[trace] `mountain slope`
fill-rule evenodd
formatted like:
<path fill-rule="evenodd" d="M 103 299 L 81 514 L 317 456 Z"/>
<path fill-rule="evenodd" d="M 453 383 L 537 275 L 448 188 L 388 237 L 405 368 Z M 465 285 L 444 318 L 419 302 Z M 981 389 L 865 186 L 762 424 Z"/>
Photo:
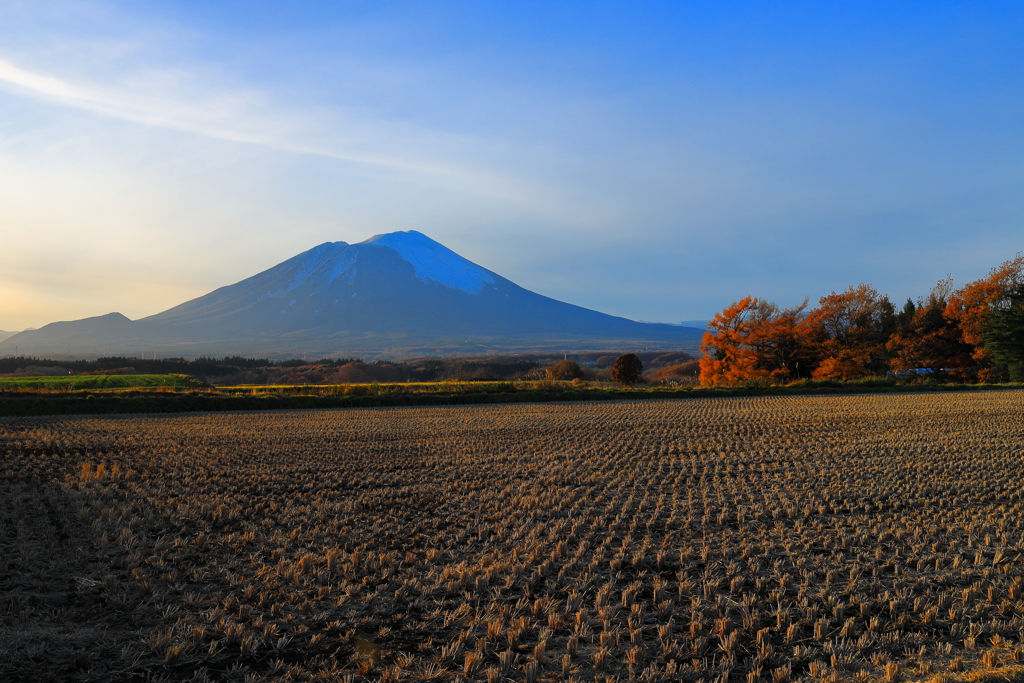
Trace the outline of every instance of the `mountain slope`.
<path fill-rule="evenodd" d="M 249 278 L 134 323 L 117 314 L 67 323 L 55 323 L 0 343 L 0 353 L 14 340 L 25 349 L 59 346 L 113 346 L 119 343 L 192 353 L 204 346 L 211 352 L 258 353 L 363 353 L 420 346 L 476 346 L 552 344 L 631 341 L 667 345 L 694 344 L 701 331 L 677 326 L 634 322 L 541 296 L 467 260 L 420 233 L 411 231 L 379 235 L 359 244 L 326 242 Z"/>

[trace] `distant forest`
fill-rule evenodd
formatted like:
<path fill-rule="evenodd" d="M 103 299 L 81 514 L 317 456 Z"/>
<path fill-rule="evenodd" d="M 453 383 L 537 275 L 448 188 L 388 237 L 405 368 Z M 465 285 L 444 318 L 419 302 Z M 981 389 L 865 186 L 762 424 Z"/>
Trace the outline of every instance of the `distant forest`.
<path fill-rule="evenodd" d="M 186 374 L 218 386 L 288 384 L 331 384 L 456 381 L 505 381 L 517 379 L 545 379 L 548 375 L 546 370 L 567 357 L 579 364 L 583 378 L 591 380 L 610 380 L 610 370 L 617 357 L 606 352 L 591 353 L 502 355 L 474 358 L 425 357 L 399 361 L 382 360 L 367 362 L 354 358 L 308 360 L 298 359 L 276 361 L 264 358 L 227 357 L 186 359 L 182 358 L 147 359 L 121 357 L 109 357 L 90 360 L 49 360 L 31 357 L 0 357 L 0 376 L 22 376 L 88 374 Z M 637 352 L 647 371 L 644 380 L 651 382 L 696 382 L 698 362 L 685 352 Z"/>
<path fill-rule="evenodd" d="M 1024 256 L 1018 256 L 991 270 L 987 276 L 955 290 L 951 277 L 939 281 L 926 296 L 907 300 L 901 309 L 866 283 L 820 298 L 817 308 L 807 310 L 807 301 L 790 308 L 779 308 L 775 303 L 752 297 L 737 301 L 716 315 L 703 339 L 699 374 L 701 385 L 741 385 L 790 382 L 803 379 L 826 380 L 851 380 L 871 376 L 894 375 L 905 380 L 979 382 L 1024 381 Z"/>

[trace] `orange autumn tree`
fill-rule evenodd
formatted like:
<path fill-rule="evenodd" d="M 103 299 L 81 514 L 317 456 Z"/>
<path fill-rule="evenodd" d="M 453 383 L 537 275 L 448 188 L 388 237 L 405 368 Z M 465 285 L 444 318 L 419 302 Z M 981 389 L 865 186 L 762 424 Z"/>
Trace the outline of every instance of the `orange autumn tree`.
<path fill-rule="evenodd" d="M 793 376 L 802 345 L 799 340 L 801 318 L 806 303 L 790 309 L 780 309 L 776 304 L 747 296 L 716 314 L 702 340 L 703 356 L 700 360 L 700 382 L 704 385 L 727 385 L 765 379 L 775 381 Z"/>
<path fill-rule="evenodd" d="M 700 360 L 700 384 L 705 385 L 728 384 L 749 376 L 755 371 L 756 359 L 752 349 L 748 343 L 751 313 L 759 302 L 756 298 L 747 297 L 739 301 L 735 301 L 721 312 L 717 313 L 703 336 L 701 348 L 703 356 Z"/>
<path fill-rule="evenodd" d="M 895 318 L 895 311 L 888 299 L 868 284 L 861 283 L 840 293 L 833 292 L 819 300 L 819 306 L 810 312 L 803 322 L 809 349 L 817 358 L 817 365 L 812 374 L 813 379 L 832 379 L 847 380 L 883 372 L 887 369 L 885 343 L 889 326 Z"/>
<path fill-rule="evenodd" d="M 922 368 L 930 370 L 933 377 L 951 373 L 961 376 L 972 364 L 972 347 L 963 341 L 960 325 L 944 315 L 953 290 L 953 282 L 950 276 L 936 283 L 926 299 L 919 299 L 916 307 L 908 303 L 908 316 L 885 344 L 890 354 L 891 370 L 906 371 Z"/>
<path fill-rule="evenodd" d="M 956 324 L 959 328 L 962 342 L 970 346 L 974 369 L 980 381 L 997 381 L 1004 378 L 1005 369 L 995 365 L 990 351 L 984 347 L 984 333 L 991 311 L 1006 301 L 1015 288 L 1024 282 L 1024 255 L 1018 253 L 1016 257 L 990 270 L 988 276 L 970 283 L 952 293 L 943 313 L 944 317 Z"/>
<path fill-rule="evenodd" d="M 776 304 L 751 297 L 736 302 L 715 316 L 701 342 L 704 355 L 700 362 L 700 380 L 703 385 L 738 384 L 750 381 L 780 381 L 802 377 L 848 380 L 900 370 L 929 369 L 933 375 L 954 374 L 961 380 L 999 381 L 1007 378 L 1009 369 L 1005 352 L 997 359 L 989 349 L 998 343 L 992 339 L 1010 339 L 1008 347 L 1016 353 L 1016 322 L 1002 323 L 1001 333 L 993 330 L 999 316 L 1014 311 L 1024 292 L 1024 255 L 1020 254 L 990 271 L 988 276 L 953 292 L 951 278 L 942 279 L 916 306 L 910 298 L 902 311 L 898 313 L 888 298 L 864 282 L 821 298 L 816 308 L 805 314 L 806 303 L 790 309 L 780 309 Z"/>
<path fill-rule="evenodd" d="M 807 372 L 813 364 L 807 341 L 806 310 L 808 299 L 796 306 L 784 309 L 777 307 L 774 303 L 768 304 L 768 315 L 762 316 L 762 324 L 755 334 L 760 355 L 759 362 L 760 366 L 770 371 L 772 379 L 781 380 L 794 379 Z"/>

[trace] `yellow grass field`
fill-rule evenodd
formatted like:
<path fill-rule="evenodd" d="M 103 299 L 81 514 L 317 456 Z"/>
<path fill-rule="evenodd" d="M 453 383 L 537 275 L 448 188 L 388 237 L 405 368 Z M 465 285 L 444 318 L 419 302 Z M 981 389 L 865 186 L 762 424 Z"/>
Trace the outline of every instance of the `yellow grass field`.
<path fill-rule="evenodd" d="M 0 681 L 288 680 L 301 681 L 738 681 L 1013 680 L 1024 667 L 1024 391 L 951 394 L 813 396 L 143 416 L 0 418 Z"/>

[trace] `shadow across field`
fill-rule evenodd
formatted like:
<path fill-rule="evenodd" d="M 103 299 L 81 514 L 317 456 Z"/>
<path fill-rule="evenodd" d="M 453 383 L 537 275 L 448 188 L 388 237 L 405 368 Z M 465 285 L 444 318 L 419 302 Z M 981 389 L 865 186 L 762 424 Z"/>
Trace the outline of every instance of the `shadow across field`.
<path fill-rule="evenodd" d="M 201 390 L 164 387 L 153 390 L 135 389 L 112 391 L 0 391 L 0 416 L 206 412 L 280 410 L 403 406 L 423 406 L 558 402 L 775 396 L 949 392 L 966 392 L 1019 389 L 1020 385 L 913 384 L 905 385 L 892 382 L 820 382 L 781 386 L 710 388 L 647 386 L 623 388 L 605 384 L 550 381 L 529 382 L 468 382 L 227 387 Z"/>

